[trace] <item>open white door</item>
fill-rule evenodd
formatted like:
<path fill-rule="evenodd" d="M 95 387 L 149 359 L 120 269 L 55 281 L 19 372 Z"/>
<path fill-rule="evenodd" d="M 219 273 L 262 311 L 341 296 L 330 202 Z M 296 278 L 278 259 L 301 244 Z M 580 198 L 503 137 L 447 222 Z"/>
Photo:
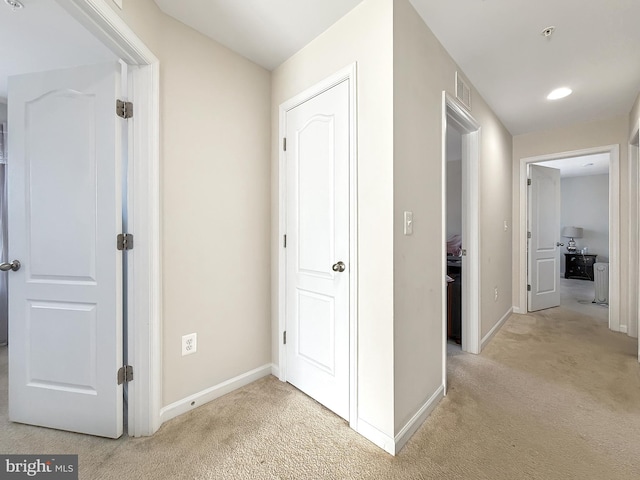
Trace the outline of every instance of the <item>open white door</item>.
<path fill-rule="evenodd" d="M 286 112 L 286 154 L 287 188 L 286 218 L 287 226 L 286 264 L 286 380 L 345 419 L 349 419 L 349 283 L 350 268 L 349 219 L 349 84 L 346 80 Z"/>
<path fill-rule="evenodd" d="M 120 84 L 120 65 L 113 63 L 10 77 L 8 98 L 10 131 L 8 192 L 9 258 L 21 261 L 21 269 L 9 273 L 9 416 L 12 421 L 114 438 L 121 436 L 123 428 L 123 392 L 116 375 L 122 364 L 122 253 L 116 249 L 116 237 L 122 225 L 120 141 L 118 136 L 120 119 L 115 115 L 115 104 Z"/>
<path fill-rule="evenodd" d="M 528 244 L 528 311 L 534 311 L 559 306 L 560 302 L 559 280 L 560 276 L 560 245 L 558 241 L 560 230 L 560 170 L 536 165 L 529 165 L 529 177 L 528 220 L 530 236 Z"/>

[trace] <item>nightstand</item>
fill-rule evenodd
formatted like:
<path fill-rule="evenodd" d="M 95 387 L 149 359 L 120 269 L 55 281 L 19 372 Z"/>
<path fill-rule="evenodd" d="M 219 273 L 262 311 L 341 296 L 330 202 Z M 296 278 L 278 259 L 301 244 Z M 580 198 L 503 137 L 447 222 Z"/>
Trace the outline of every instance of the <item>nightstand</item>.
<path fill-rule="evenodd" d="M 573 278 L 584 279 L 594 281 L 594 273 L 593 266 L 596 261 L 597 255 L 574 253 L 565 253 L 565 279 Z"/>

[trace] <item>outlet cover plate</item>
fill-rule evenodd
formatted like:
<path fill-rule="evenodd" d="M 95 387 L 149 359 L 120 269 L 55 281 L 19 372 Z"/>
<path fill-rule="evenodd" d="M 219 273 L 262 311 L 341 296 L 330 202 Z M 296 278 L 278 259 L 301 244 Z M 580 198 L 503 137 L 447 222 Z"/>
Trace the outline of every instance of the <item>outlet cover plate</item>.
<path fill-rule="evenodd" d="M 189 355 L 196 353 L 197 349 L 197 333 L 190 333 L 192 334 L 182 335 L 182 356 Z"/>

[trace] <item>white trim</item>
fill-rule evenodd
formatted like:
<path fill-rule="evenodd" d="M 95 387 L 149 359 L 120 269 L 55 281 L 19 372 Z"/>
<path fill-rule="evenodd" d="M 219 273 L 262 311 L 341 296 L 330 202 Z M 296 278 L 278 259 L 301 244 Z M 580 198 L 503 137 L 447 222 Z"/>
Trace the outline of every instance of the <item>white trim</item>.
<path fill-rule="evenodd" d="M 514 306 L 513 306 L 512 309 L 512 313 L 517 314 L 524 314 L 527 313 L 518 307 Z"/>
<path fill-rule="evenodd" d="M 619 144 L 610 145 L 592 148 L 521 158 L 519 162 L 519 181 L 518 186 L 520 223 L 518 227 L 519 231 L 519 262 L 520 275 L 517 279 L 518 305 L 518 310 L 527 313 L 527 187 L 527 164 L 601 153 L 610 153 L 609 188 L 609 271 L 609 329 L 619 332 L 620 326 L 620 273 L 619 253 L 620 237 L 619 156 Z"/>
<path fill-rule="evenodd" d="M 281 340 L 286 329 L 286 253 L 282 241 L 286 231 L 286 184 L 285 153 L 280 145 L 281 140 L 286 134 L 286 112 L 346 80 L 349 86 L 350 144 L 350 198 L 349 202 L 350 218 L 350 259 L 349 326 L 350 336 L 349 345 L 350 349 L 349 372 L 350 379 L 349 394 L 349 417 L 350 427 L 358 431 L 357 347 L 358 332 L 357 279 L 358 270 L 357 189 L 357 64 L 353 63 L 280 105 L 279 110 L 279 134 L 278 138 L 279 160 L 279 221 L 278 242 L 280 246 L 278 252 L 278 367 L 279 379 L 286 382 L 286 347 Z"/>
<path fill-rule="evenodd" d="M 271 364 L 271 374 L 275 377 L 279 379 L 280 376 L 279 369 L 278 365 L 274 364 Z"/>
<path fill-rule="evenodd" d="M 441 385 L 408 422 L 395 437 L 395 450 L 394 454 L 397 454 L 404 446 L 411 437 L 424 422 L 433 410 L 444 396 L 445 386 Z"/>
<path fill-rule="evenodd" d="M 628 220 L 630 228 L 628 239 L 628 258 L 629 262 L 628 283 L 627 281 L 629 296 L 628 313 L 627 317 L 629 321 L 627 334 L 632 337 L 638 337 L 638 329 L 639 325 L 638 320 L 640 316 L 639 306 L 640 298 L 637 291 L 640 287 L 640 272 L 639 268 L 640 256 L 640 246 L 638 242 L 640 209 L 639 187 L 640 175 L 639 155 L 640 149 L 638 145 L 639 142 L 640 130 L 637 122 L 629 138 L 628 147 L 629 182 L 628 186 L 629 196 L 629 215 Z"/>
<path fill-rule="evenodd" d="M 619 330 L 620 333 L 628 334 L 628 330 L 627 325 L 620 325 Z"/>
<path fill-rule="evenodd" d="M 136 239 L 136 248 L 129 253 L 132 273 L 128 297 L 130 301 L 128 339 L 129 360 L 134 367 L 135 381 L 128 385 L 129 421 L 128 426 L 130 436 L 144 436 L 153 434 L 160 427 L 160 409 L 162 401 L 161 324 L 160 202 L 159 137 L 159 61 L 155 56 L 128 26 L 104 0 L 55 0 L 94 35 L 129 65 L 136 109 L 136 114 L 130 127 L 133 176 L 130 180 L 130 200 L 129 211 L 130 223 Z"/>
<path fill-rule="evenodd" d="M 454 97 L 443 91 L 442 96 L 442 123 L 443 127 L 442 150 L 443 189 L 442 220 L 443 232 L 442 251 L 443 279 L 446 274 L 446 179 L 446 132 L 448 121 L 454 122 L 463 132 L 462 158 L 463 180 L 462 192 L 463 218 L 463 247 L 467 252 L 467 256 L 463 257 L 462 278 L 463 285 L 462 306 L 462 349 L 470 353 L 479 354 L 481 350 L 481 343 L 480 339 L 481 325 L 480 293 L 481 289 L 480 262 L 480 225 L 479 221 L 480 205 L 479 185 L 480 173 L 480 157 L 481 125 L 459 103 Z M 442 314 L 443 330 L 443 384 L 446 390 L 446 341 L 447 309 L 443 308 Z M 446 285 L 443 281 L 443 304 L 446 305 Z"/>
<path fill-rule="evenodd" d="M 513 308 L 510 308 L 496 324 L 482 339 L 482 349 L 484 349 L 498 331 L 510 316 L 513 312 Z"/>
<path fill-rule="evenodd" d="M 161 409 L 160 416 L 162 423 L 172 419 L 182 414 L 201 406 L 233 391 L 256 381 L 264 377 L 271 375 L 273 364 L 267 364 L 260 367 L 232 378 L 219 384 L 196 393 L 173 403 Z"/>
<path fill-rule="evenodd" d="M 356 431 L 361 435 L 391 455 L 395 455 L 395 439 L 392 437 L 382 432 L 364 420 L 362 419 L 358 419 L 358 428 Z"/>

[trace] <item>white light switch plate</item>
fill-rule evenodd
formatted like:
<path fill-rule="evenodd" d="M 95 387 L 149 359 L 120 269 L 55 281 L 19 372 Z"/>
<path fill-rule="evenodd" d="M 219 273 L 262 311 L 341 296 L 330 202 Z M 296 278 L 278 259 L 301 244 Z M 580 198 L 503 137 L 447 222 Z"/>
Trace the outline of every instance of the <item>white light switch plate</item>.
<path fill-rule="evenodd" d="M 404 214 L 404 235 L 412 235 L 413 233 L 413 213 L 409 211 L 405 211 Z"/>

